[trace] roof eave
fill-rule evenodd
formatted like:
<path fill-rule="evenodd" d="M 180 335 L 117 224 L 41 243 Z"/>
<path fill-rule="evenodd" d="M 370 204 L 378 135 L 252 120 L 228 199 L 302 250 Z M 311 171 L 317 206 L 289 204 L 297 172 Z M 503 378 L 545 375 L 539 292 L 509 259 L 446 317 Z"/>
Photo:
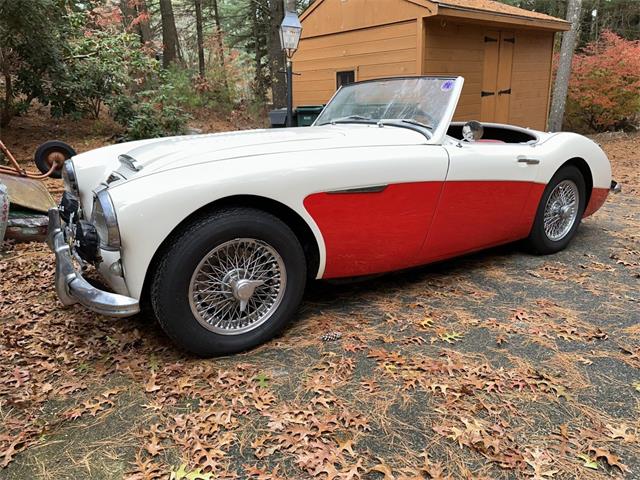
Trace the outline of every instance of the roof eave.
<path fill-rule="evenodd" d="M 469 18 L 468 14 L 473 14 L 474 18 L 483 20 L 516 25 L 527 26 L 556 31 L 568 31 L 571 27 L 570 23 L 560 19 L 556 20 L 549 20 L 531 17 L 498 12 L 489 12 L 485 10 L 443 4 L 439 4 L 438 7 L 437 15 L 442 16 Z"/>
<path fill-rule="evenodd" d="M 313 12 L 324 0 L 316 0 L 316 1 L 307 6 L 307 8 L 300 14 L 299 18 L 301 22 Z"/>
<path fill-rule="evenodd" d="M 509 13 L 495 12 L 467 7 L 463 7 L 449 4 L 435 2 L 431 0 L 405 0 L 424 7 L 430 12 L 430 16 L 440 15 L 454 17 L 468 18 L 469 14 L 474 15 L 474 18 L 493 22 L 524 26 L 555 31 L 567 31 L 571 27 L 570 23 L 561 19 L 551 20 L 520 15 L 516 15 Z M 310 5 L 306 9 L 300 16 L 301 23 L 318 8 L 325 0 L 317 0 Z"/>

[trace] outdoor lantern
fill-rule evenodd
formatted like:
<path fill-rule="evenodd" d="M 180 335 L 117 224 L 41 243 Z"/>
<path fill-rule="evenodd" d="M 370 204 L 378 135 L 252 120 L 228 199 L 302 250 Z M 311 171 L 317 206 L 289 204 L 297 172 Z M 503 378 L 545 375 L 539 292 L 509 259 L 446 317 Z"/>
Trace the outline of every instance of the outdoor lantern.
<path fill-rule="evenodd" d="M 296 12 L 286 10 L 285 15 L 280 27 L 280 39 L 282 48 L 286 55 L 286 67 L 287 99 L 287 116 L 286 123 L 287 127 L 293 127 L 293 82 L 292 57 L 298 47 L 302 30 L 302 26 Z"/>
<path fill-rule="evenodd" d="M 302 27 L 297 14 L 294 12 L 287 11 L 280 27 L 280 39 L 282 48 L 285 52 L 288 59 L 291 59 L 296 50 L 297 50 L 302 31 Z"/>

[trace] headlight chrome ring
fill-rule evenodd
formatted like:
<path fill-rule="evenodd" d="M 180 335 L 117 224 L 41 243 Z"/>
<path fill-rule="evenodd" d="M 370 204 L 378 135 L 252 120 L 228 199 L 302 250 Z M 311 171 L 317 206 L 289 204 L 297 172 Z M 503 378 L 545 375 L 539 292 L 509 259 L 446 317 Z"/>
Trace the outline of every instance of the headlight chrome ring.
<path fill-rule="evenodd" d="M 64 162 L 62 169 L 62 177 L 64 184 L 64 189 L 72 194 L 77 198 L 80 198 L 80 193 L 75 168 L 72 160 L 69 159 Z"/>
<path fill-rule="evenodd" d="M 94 192 L 94 200 L 92 214 L 92 221 L 99 235 L 101 248 L 108 250 L 118 250 L 121 246 L 121 242 L 116 213 L 112 200 L 106 188 L 103 188 Z"/>

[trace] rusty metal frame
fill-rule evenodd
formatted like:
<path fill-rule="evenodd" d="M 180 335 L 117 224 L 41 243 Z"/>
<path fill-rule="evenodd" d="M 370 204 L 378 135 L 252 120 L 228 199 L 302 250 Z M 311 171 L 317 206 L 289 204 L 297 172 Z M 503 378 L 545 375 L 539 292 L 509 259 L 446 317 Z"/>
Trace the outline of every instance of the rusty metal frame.
<path fill-rule="evenodd" d="M 51 167 L 48 172 L 44 173 L 29 171 L 21 167 L 20 165 L 12 154 L 0 139 L 0 150 L 8 159 L 10 165 L 6 166 L 0 165 L 0 173 L 33 179 L 40 180 L 50 177 L 53 172 L 59 167 L 57 163 L 53 162 Z"/>

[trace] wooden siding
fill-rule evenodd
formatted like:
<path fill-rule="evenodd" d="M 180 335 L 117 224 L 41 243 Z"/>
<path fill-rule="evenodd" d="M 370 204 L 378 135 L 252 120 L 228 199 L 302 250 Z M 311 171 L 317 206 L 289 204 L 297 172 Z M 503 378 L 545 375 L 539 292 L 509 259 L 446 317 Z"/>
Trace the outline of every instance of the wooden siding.
<path fill-rule="evenodd" d="M 513 58 L 512 77 L 512 92 L 510 106 L 510 123 L 526 127 L 542 130 L 546 129 L 549 106 L 550 86 L 554 34 L 547 32 L 525 31 L 516 31 L 516 39 Z"/>
<path fill-rule="evenodd" d="M 511 92 L 508 105 L 508 116 L 504 115 L 500 119 L 481 117 L 481 95 L 485 65 L 484 35 L 492 30 L 479 25 L 460 23 L 433 18 L 426 20 L 425 74 L 442 75 L 460 75 L 465 77 L 465 86 L 454 119 L 461 121 L 481 118 L 486 121 L 505 121 L 512 124 L 544 130 L 546 126 L 550 89 L 550 75 L 554 32 L 526 30 L 515 30 L 515 42 L 513 50 L 512 65 L 504 67 L 511 70 Z M 497 90 L 508 89 L 508 72 L 501 72 L 504 79 Z"/>
<path fill-rule="evenodd" d="M 385 77 L 417 74 L 417 24 L 414 18 L 410 21 L 319 37 L 302 39 L 293 60 L 294 71 L 299 74 L 294 79 L 294 105 L 325 104 L 336 91 L 336 72 L 354 70 L 356 81 Z"/>
<path fill-rule="evenodd" d="M 294 105 L 324 104 L 335 94 L 337 72 L 354 70 L 356 81 L 385 77 L 419 75 L 462 75 L 465 79 L 465 84 L 454 120 L 500 121 L 545 130 L 549 105 L 551 66 L 554 32 L 522 26 L 514 29 L 512 24 L 478 20 L 470 15 L 462 18 L 434 14 L 433 3 L 426 0 L 317 0 L 318 2 L 303 19 L 303 34 L 299 49 L 294 58 L 294 71 L 300 75 L 294 76 Z M 485 35 L 492 31 L 502 46 L 504 38 L 515 36 L 515 42 L 496 51 L 491 61 L 491 49 L 485 51 Z M 494 96 L 485 98 L 483 113 L 482 89 L 494 92 Z M 512 93 L 498 96 L 498 92 L 508 90 L 510 85 Z"/>
<path fill-rule="evenodd" d="M 316 6 L 312 5 L 308 8 L 312 11 L 307 16 L 303 13 L 302 20 L 303 29 L 302 38 L 306 38 L 389 24 L 409 20 L 414 20 L 418 17 L 435 14 L 437 7 L 428 0 L 341 0 L 316 0 L 319 2 Z"/>
<path fill-rule="evenodd" d="M 480 26 L 456 23 L 439 19 L 426 19 L 426 39 L 424 71 L 426 75 L 459 75 L 465 77 L 465 83 L 460 101 L 454 116 L 454 120 L 463 120 L 480 119 L 481 113 L 481 93 L 484 62 L 484 29 Z"/>

